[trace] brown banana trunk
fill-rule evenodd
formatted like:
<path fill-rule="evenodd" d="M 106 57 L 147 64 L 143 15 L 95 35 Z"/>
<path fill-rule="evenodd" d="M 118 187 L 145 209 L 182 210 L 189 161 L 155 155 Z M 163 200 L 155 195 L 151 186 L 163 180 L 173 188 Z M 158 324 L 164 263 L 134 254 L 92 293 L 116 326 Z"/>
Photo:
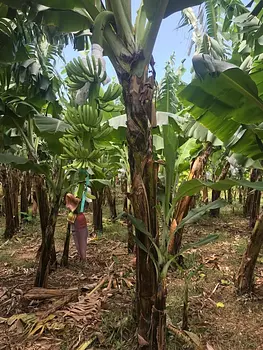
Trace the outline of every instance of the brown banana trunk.
<path fill-rule="evenodd" d="M 111 219 L 115 219 L 117 216 L 116 201 L 116 197 L 115 188 L 112 192 L 110 188 L 111 187 L 106 186 L 104 192 L 106 196 L 107 200 L 110 210 L 110 215 Z"/>
<path fill-rule="evenodd" d="M 218 178 L 217 181 L 224 180 L 226 177 L 230 168 L 230 163 L 227 161 L 223 167 L 221 173 Z M 221 191 L 212 190 L 212 202 L 220 198 Z M 220 213 L 220 208 L 216 209 L 211 209 L 210 212 L 210 216 L 215 217 L 219 217 Z"/>
<path fill-rule="evenodd" d="M 247 191 L 247 195 L 243 209 L 243 213 L 245 217 L 249 216 L 250 218 L 251 214 L 251 208 L 253 203 L 254 195 L 254 191 L 252 188 L 248 188 Z M 259 174 L 260 174 L 258 169 L 252 169 L 250 175 L 250 182 L 256 182 L 258 179 Z"/>
<path fill-rule="evenodd" d="M 255 190 L 251 190 L 248 195 L 247 212 L 249 216 L 249 223 L 251 228 L 253 228 L 255 224 L 259 214 L 260 208 L 261 191 Z M 261 170 L 257 169 L 253 169 L 251 173 L 251 178 L 249 179 L 253 182 L 260 181 L 262 177 Z"/>
<path fill-rule="evenodd" d="M 35 287 L 47 287 L 47 279 L 50 268 L 55 258 L 54 255 L 55 251 L 54 242 L 54 236 L 57 219 L 59 211 L 61 198 L 60 194 L 57 194 L 55 198 L 48 218 L 44 239 L 42 243 L 38 269 L 35 281 Z"/>
<path fill-rule="evenodd" d="M 229 204 L 233 204 L 233 198 L 232 189 L 231 188 L 227 190 L 229 191 L 226 193 L 228 193 L 227 200 Z"/>
<path fill-rule="evenodd" d="M 127 222 L 128 238 L 128 254 L 133 253 L 134 251 L 135 243 L 133 231 L 133 226 L 131 220 L 130 221 L 127 217 Z M 130 203 L 129 205 L 129 214 L 133 215 L 132 214 L 132 207 Z"/>
<path fill-rule="evenodd" d="M 132 206 L 127 196 L 128 188 L 128 180 L 126 174 L 125 177 L 122 181 L 121 184 L 121 189 L 122 193 L 124 196 L 123 207 L 123 211 L 132 214 Z M 133 253 L 134 253 L 135 242 L 134 237 L 133 226 L 131 221 L 128 217 L 126 220 L 127 225 L 128 239 L 128 254 Z"/>
<path fill-rule="evenodd" d="M 253 200 L 251 204 L 250 219 L 250 227 L 252 228 L 254 227 L 256 222 L 259 215 L 260 209 L 261 191 L 259 191 L 255 190 L 253 196 Z"/>
<path fill-rule="evenodd" d="M 18 203 L 19 193 L 20 182 L 19 171 L 16 169 L 11 169 L 10 172 L 11 177 L 12 197 L 11 196 L 12 201 L 13 215 L 15 227 L 15 231 L 19 229 L 20 220 L 19 222 L 19 207 Z"/>
<path fill-rule="evenodd" d="M 253 291 L 253 284 L 254 270 L 256 263 L 261 247 L 263 243 L 263 212 L 259 216 L 254 228 L 247 247 L 242 259 L 241 265 L 238 272 L 236 284 L 238 294 L 244 294 L 249 293 Z"/>
<path fill-rule="evenodd" d="M 239 186 L 238 191 L 239 189 L 238 193 L 239 191 L 239 204 L 242 204 L 243 202 L 243 187 L 241 186 Z"/>
<path fill-rule="evenodd" d="M 97 235 L 101 235 L 103 231 L 102 210 L 102 205 L 104 197 L 103 190 L 98 191 L 93 189 L 92 190 L 92 194 L 97 198 L 92 200 L 93 204 L 93 221 L 94 231 Z"/>
<path fill-rule="evenodd" d="M 23 220 L 28 212 L 28 201 L 27 184 L 27 174 L 24 172 L 22 175 L 21 185 L 20 196 L 20 203 L 21 219 Z"/>
<path fill-rule="evenodd" d="M 45 240 L 45 236 L 50 210 L 48 196 L 46 185 L 43 177 L 39 176 L 35 176 L 35 199 L 32 199 L 36 202 L 39 209 L 40 222 L 42 238 L 42 244 Z M 41 243 L 41 247 L 40 247 L 38 252 L 40 253 L 42 245 Z"/>
<path fill-rule="evenodd" d="M 189 176 L 189 180 L 196 178 L 200 178 L 203 174 L 204 168 L 212 151 L 212 147 L 211 143 L 207 143 L 206 147 L 198 157 L 193 162 Z M 181 199 L 178 204 L 173 217 L 176 221 L 177 226 L 188 213 L 192 198 L 191 196 L 186 196 Z M 184 229 L 180 229 L 172 238 L 169 245 L 168 250 L 170 254 L 178 254 L 180 250 L 181 246 L 183 230 Z M 173 230 L 169 233 L 173 234 Z"/>
<path fill-rule="evenodd" d="M 124 194 L 123 205 L 123 211 L 126 212 L 127 212 L 128 206 L 128 202 L 127 193 L 128 189 L 127 178 L 125 174 L 125 178 L 121 180 L 121 189 L 123 196 Z"/>
<path fill-rule="evenodd" d="M 66 267 L 68 266 L 69 250 L 70 241 L 71 225 L 72 224 L 68 223 L 67 228 L 66 236 L 64 246 L 63 254 L 61 260 L 61 266 Z"/>
<path fill-rule="evenodd" d="M 3 166 L 2 169 L 2 182 L 4 198 L 5 214 L 5 225 L 4 238 L 7 239 L 11 239 L 14 235 L 16 232 L 16 226 L 13 213 L 13 204 L 12 200 L 13 194 L 12 180 L 11 178 L 9 169 L 5 166 Z"/>
<path fill-rule="evenodd" d="M 135 218 L 141 220 L 152 237 L 157 240 L 157 218 L 156 214 L 157 194 L 157 173 L 153 158 L 151 129 L 150 124 L 153 125 L 152 104 L 152 97 L 154 86 L 154 81 L 153 77 L 148 78 L 146 72 L 144 77 L 133 76 L 129 79 L 125 79 L 121 82 L 123 87 L 127 118 L 127 136 L 129 155 L 129 161 L 131 173 L 131 193 L 129 194 Z M 165 294 L 164 292 L 158 294 L 158 288 L 156 271 L 153 262 L 147 253 L 137 245 L 136 250 L 136 285 L 138 328 L 138 337 L 140 349 L 147 350 L 163 350 L 166 348 L 165 341 Z M 137 238 L 145 248 L 155 256 L 152 243 L 146 234 L 135 228 L 135 233 Z"/>
<path fill-rule="evenodd" d="M 42 240 L 41 245 L 38 250 L 37 256 L 39 256 L 40 255 L 43 248 L 43 245 L 46 238 L 46 234 L 49 221 L 50 209 L 50 205 L 48 197 L 48 193 L 45 182 L 43 177 L 39 176 L 35 176 L 35 190 L 37 205 L 39 209 L 40 222 L 41 228 Z M 49 266 L 53 268 L 57 266 L 56 254 L 54 238 L 54 234 L 51 238 L 51 248 L 50 257 L 51 257 L 50 261 Z"/>
<path fill-rule="evenodd" d="M 205 187 L 203 189 L 203 202 L 204 204 L 208 204 L 209 199 L 208 196 L 208 189 L 209 188 Z"/>

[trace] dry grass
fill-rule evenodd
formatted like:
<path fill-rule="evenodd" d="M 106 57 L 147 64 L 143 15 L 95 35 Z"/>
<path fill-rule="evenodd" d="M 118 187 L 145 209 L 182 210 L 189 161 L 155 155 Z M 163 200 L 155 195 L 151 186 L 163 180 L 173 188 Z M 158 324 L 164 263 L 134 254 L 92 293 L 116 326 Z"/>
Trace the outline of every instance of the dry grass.
<path fill-rule="evenodd" d="M 262 324 L 263 314 L 262 301 L 263 259 L 259 259 L 256 270 L 256 292 L 253 298 L 238 298 L 235 293 L 234 280 L 249 233 L 247 222 L 237 213 L 233 214 L 231 209 L 224 212 L 220 219 L 205 218 L 198 224 L 193 225 L 185 230 L 184 242 L 194 242 L 210 233 L 219 233 L 220 239 L 214 243 L 185 254 L 186 269 L 182 272 L 171 271 L 168 278 L 168 288 L 167 311 L 174 325 L 180 327 L 182 318 L 182 308 L 185 285 L 185 277 L 188 276 L 189 299 L 189 329 L 200 336 L 203 345 L 210 344 L 216 350 L 262 350 L 263 339 Z M 95 333 L 100 335 L 100 341 L 93 343 L 93 349 L 132 350 L 134 346 L 135 334 L 135 324 L 132 314 L 132 302 L 134 298 L 134 289 L 119 283 L 117 288 L 100 295 L 102 299 L 100 309 L 83 323 L 70 320 L 64 317 L 61 312 L 56 313 L 57 321 L 66 323 L 63 330 L 51 331 L 46 330 L 43 334 L 31 338 L 27 338 L 0 321 L 0 349 L 23 350 L 45 349 L 60 350 L 75 350 L 85 340 L 87 340 Z M 9 242 L 0 241 L 0 318 L 23 312 L 41 312 L 51 307 L 49 302 L 34 303 L 30 305 L 24 303 L 21 294 L 32 288 L 36 269 L 36 253 L 40 243 L 39 222 L 27 225 L 23 232 Z M 88 260 L 86 265 L 79 264 L 76 259 L 75 249 L 71 242 L 69 268 L 59 268 L 49 276 L 49 286 L 56 288 L 69 288 L 95 284 L 106 274 L 110 266 L 114 261 L 114 277 L 119 282 L 122 275 L 133 281 L 134 273 L 131 264 L 131 257 L 127 255 L 126 243 L 126 227 L 120 223 L 113 223 L 104 218 L 105 231 L 101 240 L 89 242 L 87 254 Z M 66 229 L 65 215 L 62 214 L 59 218 L 56 234 L 56 245 L 59 260 L 61 256 Z M 168 340 L 168 350 L 186 349 L 170 334 Z M 6 290 L 6 298 L 1 298 L 1 290 Z M 91 218 L 90 213 L 87 217 L 91 228 Z M 217 303 L 221 303 L 224 307 L 217 307 Z"/>
<path fill-rule="evenodd" d="M 199 249 L 185 256 L 185 263 L 192 271 L 199 266 L 200 270 L 189 280 L 189 329 L 200 336 L 204 345 L 208 343 L 213 346 L 215 350 L 261 350 L 263 344 L 262 321 L 263 317 L 262 300 L 258 291 L 263 292 L 263 288 L 261 276 L 263 272 L 262 264 L 258 264 L 256 271 L 256 289 L 258 293 L 252 298 L 238 298 L 235 293 L 234 280 L 244 250 L 246 246 L 246 237 L 249 233 L 247 221 L 239 216 L 226 215 L 220 219 L 203 219 L 200 223 L 188 228 L 185 233 L 185 241 L 192 242 L 211 233 L 219 233 L 219 241 Z M 182 274 L 171 273 L 170 278 L 168 300 L 168 312 L 174 323 L 179 325 L 182 318 L 183 293 L 185 286 Z M 174 344 L 170 344 L 169 350 L 180 349 Z M 221 303 L 222 307 L 218 307 L 216 303 Z"/>

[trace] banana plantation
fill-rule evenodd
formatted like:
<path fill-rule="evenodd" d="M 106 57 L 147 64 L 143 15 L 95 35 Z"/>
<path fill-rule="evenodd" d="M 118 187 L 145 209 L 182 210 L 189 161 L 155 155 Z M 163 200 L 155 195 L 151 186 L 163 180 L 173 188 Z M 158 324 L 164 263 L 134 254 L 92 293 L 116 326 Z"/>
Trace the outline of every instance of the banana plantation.
<path fill-rule="evenodd" d="M 262 350 L 263 244 L 263 212 L 261 198 L 263 180 L 263 0 L 217 0 L 0 0 L 0 350 L 83 350 L 88 349 L 133 350 Z M 177 52 L 170 52 L 160 74 L 160 63 L 155 58 L 161 26 L 174 15 L 174 26 L 167 35 L 166 47 L 184 30 L 185 61 L 176 60 Z"/>

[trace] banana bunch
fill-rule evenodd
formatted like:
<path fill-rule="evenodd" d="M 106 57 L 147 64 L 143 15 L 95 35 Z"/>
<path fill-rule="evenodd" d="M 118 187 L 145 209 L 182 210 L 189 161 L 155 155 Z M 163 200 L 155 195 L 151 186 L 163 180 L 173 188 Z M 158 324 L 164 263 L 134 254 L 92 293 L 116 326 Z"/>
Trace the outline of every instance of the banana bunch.
<path fill-rule="evenodd" d="M 69 79 L 71 82 L 67 85 L 73 90 L 78 90 L 84 86 L 86 82 L 92 83 L 97 82 L 102 83 L 107 77 L 107 73 L 104 71 L 101 59 L 96 62 L 95 56 L 91 56 L 91 60 L 88 55 L 86 58 L 87 65 L 85 65 L 81 57 L 75 58 L 67 64 L 66 69 Z"/>
<path fill-rule="evenodd" d="M 106 122 L 98 129 L 94 129 L 93 135 L 92 136 L 94 140 L 98 141 L 103 140 L 112 132 L 113 128 L 109 126 L 108 122 Z"/>
<path fill-rule="evenodd" d="M 98 150 L 96 149 L 90 152 L 90 150 L 84 147 L 83 148 L 82 142 L 78 139 L 70 137 L 64 137 L 60 139 L 61 144 L 63 145 L 63 149 L 65 153 L 61 156 L 63 160 L 64 159 L 68 159 L 75 160 L 81 163 L 86 162 L 91 162 L 96 161 L 100 158 L 102 154 L 102 150 Z"/>
<path fill-rule="evenodd" d="M 115 83 L 111 83 L 113 84 L 110 84 L 102 97 L 100 97 L 101 102 L 104 103 L 111 101 L 113 101 L 120 96 L 122 92 L 122 88 L 120 84 Z"/>
<path fill-rule="evenodd" d="M 99 108 L 104 111 L 109 113 L 116 112 L 120 112 L 123 108 L 123 106 L 117 105 L 113 104 L 115 103 L 109 102 L 107 103 L 99 103 Z"/>
<path fill-rule="evenodd" d="M 79 134 L 79 132 L 84 131 L 90 131 L 90 128 L 95 128 L 99 126 L 102 120 L 102 113 L 99 113 L 99 111 L 86 104 L 87 105 L 82 105 L 75 108 L 68 108 L 65 116 L 65 120 L 71 127 L 69 130 L 69 132 L 73 131 L 74 134 Z"/>

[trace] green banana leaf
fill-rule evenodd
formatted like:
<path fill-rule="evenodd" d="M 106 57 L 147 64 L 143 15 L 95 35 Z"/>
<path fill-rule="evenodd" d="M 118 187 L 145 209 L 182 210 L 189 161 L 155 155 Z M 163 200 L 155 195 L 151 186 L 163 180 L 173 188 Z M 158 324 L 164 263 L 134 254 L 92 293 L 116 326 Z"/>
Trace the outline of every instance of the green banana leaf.
<path fill-rule="evenodd" d="M 165 18 L 176 12 L 183 10 L 185 8 L 200 5 L 205 0 L 170 0 L 168 3 L 165 13 L 164 18 Z M 143 0 L 143 4 L 145 9 L 146 15 L 149 21 L 153 21 L 154 19 L 158 18 L 160 3 L 164 0 Z"/>
<path fill-rule="evenodd" d="M 221 199 L 217 199 L 217 200 L 210 203 L 206 205 L 204 205 L 198 208 L 196 208 L 190 211 L 188 214 L 180 223 L 176 228 L 174 232 L 174 234 L 177 232 L 187 224 L 189 224 L 197 222 L 204 214 L 208 212 L 212 209 L 216 209 L 221 208 L 227 205 L 228 204 L 225 200 Z"/>
<path fill-rule="evenodd" d="M 69 33 L 82 31 L 91 27 L 92 23 L 90 18 L 85 16 L 84 13 L 85 12 L 66 10 L 59 11 L 50 9 L 43 11 L 39 12 L 36 18 L 36 21 L 43 21 L 41 22 L 48 26 L 54 27 L 60 32 L 65 33 Z"/>
<path fill-rule="evenodd" d="M 93 187 L 97 190 L 99 190 L 107 186 L 111 186 L 111 182 L 110 180 L 102 179 L 90 179 L 90 182 Z"/>
<path fill-rule="evenodd" d="M 182 198 L 186 196 L 192 196 L 197 193 L 205 186 L 215 190 L 222 191 L 227 190 L 235 186 L 242 186 L 248 188 L 252 188 L 261 191 L 263 190 L 263 181 L 256 182 L 252 182 L 245 180 L 239 180 L 229 179 L 221 180 L 217 182 L 208 181 L 204 181 L 196 179 L 192 179 L 181 184 L 173 201 L 172 205 L 170 209 L 170 216 L 173 211 L 178 201 Z"/>
<path fill-rule="evenodd" d="M 185 136 L 191 138 L 193 138 L 201 142 L 209 142 L 214 146 L 222 146 L 223 142 L 218 138 L 210 131 L 205 127 L 194 119 L 189 115 L 190 117 L 188 122 L 184 124 L 182 128 Z M 188 114 L 188 113 L 184 114 L 187 118 Z"/>
<path fill-rule="evenodd" d="M 34 163 L 36 162 L 31 161 L 26 158 L 18 156 L 16 156 L 10 153 L 0 153 L 0 163 L 5 164 L 9 164 L 15 168 L 16 168 L 22 171 L 26 171 L 30 170 L 38 174 L 48 174 L 49 170 L 49 166 L 48 165 L 43 163 L 39 164 Z"/>
<path fill-rule="evenodd" d="M 164 17 L 165 18 L 171 15 L 176 12 L 180 11 L 186 8 L 199 5 L 205 1 L 203 0 L 169 0 Z M 163 0 L 159 0 L 161 1 Z"/>
<path fill-rule="evenodd" d="M 48 7 L 49 7 L 57 9 L 71 9 L 73 10 L 75 8 L 83 8 L 83 1 L 81 0 L 36 0 L 32 2 L 34 2 Z"/>
<path fill-rule="evenodd" d="M 42 137 L 47 143 L 49 147 L 49 149 L 52 154 L 59 155 L 63 153 L 63 146 L 59 141 L 59 139 L 63 136 L 65 132 L 69 127 L 69 125 L 65 123 L 65 122 L 58 119 L 46 116 L 40 115 L 38 115 L 33 118 L 37 135 Z"/>
<path fill-rule="evenodd" d="M 196 79 L 180 92 L 179 96 L 183 103 L 189 108 L 189 112 L 196 120 L 207 128 L 236 153 L 239 153 L 254 159 L 263 158 L 263 153 L 259 148 L 256 136 L 263 137 L 263 132 L 261 125 L 254 125 L 262 122 L 263 106 L 263 101 L 259 98 L 256 84 L 248 75 L 238 68 L 224 70 L 217 78 L 207 75 L 203 81 Z"/>
<path fill-rule="evenodd" d="M 164 148 L 165 170 L 165 193 L 164 214 L 168 224 L 169 218 L 167 216 L 169 212 L 169 205 L 171 196 L 174 177 L 175 172 L 174 172 L 177 155 L 178 145 L 178 136 L 174 131 L 171 125 L 163 125 L 163 132 Z"/>
<path fill-rule="evenodd" d="M 41 135 L 51 134 L 53 135 L 60 134 L 59 137 L 69 128 L 69 124 L 65 123 L 64 121 L 46 116 L 40 115 L 33 117 L 36 127 Z"/>

